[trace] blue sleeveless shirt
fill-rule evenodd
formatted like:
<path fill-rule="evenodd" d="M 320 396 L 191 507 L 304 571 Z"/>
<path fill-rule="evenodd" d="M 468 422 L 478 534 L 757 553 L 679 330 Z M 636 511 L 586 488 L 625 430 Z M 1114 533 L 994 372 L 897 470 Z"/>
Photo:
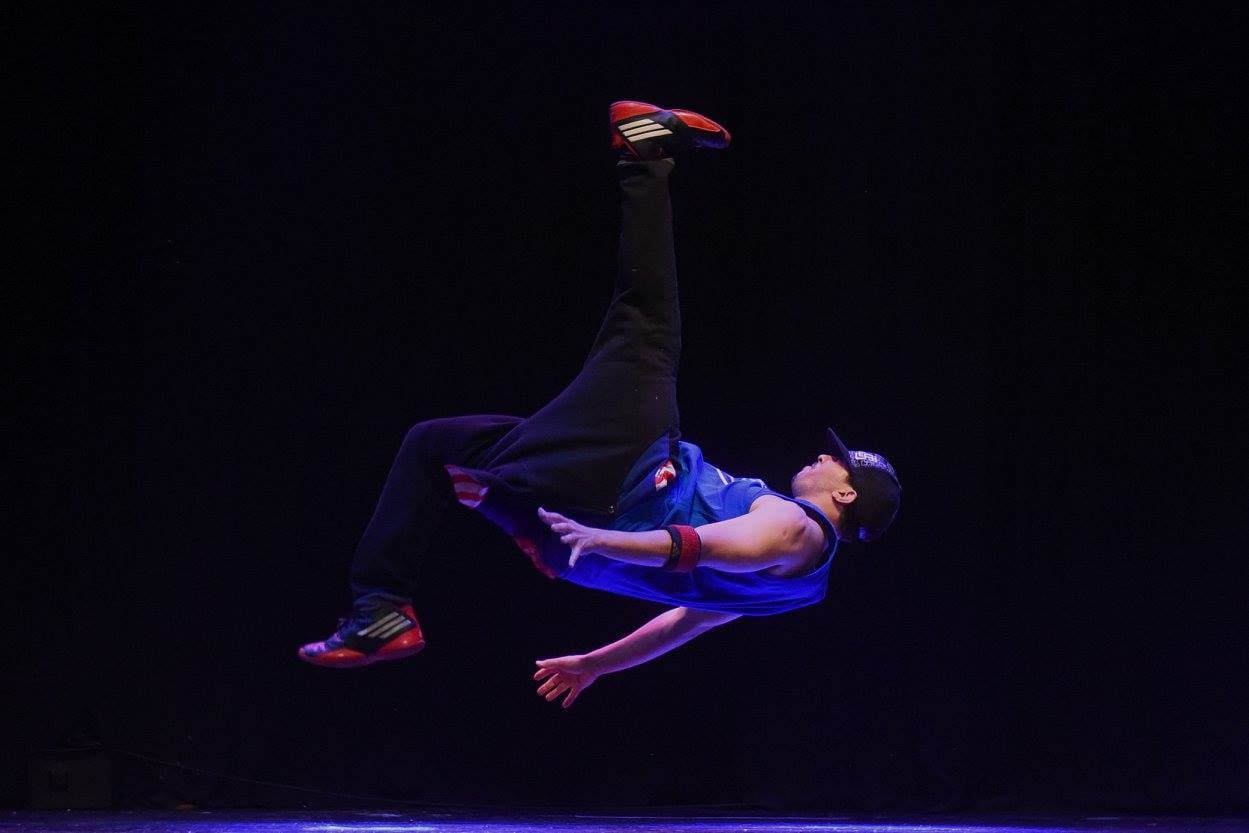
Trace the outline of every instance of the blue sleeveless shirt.
<path fill-rule="evenodd" d="M 649 531 L 674 523 L 696 526 L 746 515 L 755 499 L 768 494 L 796 504 L 823 528 L 827 543 L 817 565 L 799 576 L 777 577 L 762 571 L 735 574 L 698 566 L 688 573 L 668 572 L 656 567 L 625 563 L 597 554 L 583 554 L 572 569 L 568 565 L 570 549 L 536 517 L 536 507 L 526 500 L 510 499 L 504 483 L 492 483 L 488 473 L 447 466 L 460 502 L 480 512 L 507 532 L 542 574 L 594 589 L 666 604 L 750 616 L 773 615 L 816 603 L 826 596 L 829 568 L 838 542 L 834 526 L 816 505 L 773 491 L 760 479 L 732 477 L 704 460 L 700 447 L 680 441 L 677 456 L 669 458 L 670 446 L 666 435 L 655 442 L 637 461 L 625 481 L 617 514 L 610 520 L 610 528 L 625 531 Z M 577 519 L 594 524 L 594 519 Z"/>

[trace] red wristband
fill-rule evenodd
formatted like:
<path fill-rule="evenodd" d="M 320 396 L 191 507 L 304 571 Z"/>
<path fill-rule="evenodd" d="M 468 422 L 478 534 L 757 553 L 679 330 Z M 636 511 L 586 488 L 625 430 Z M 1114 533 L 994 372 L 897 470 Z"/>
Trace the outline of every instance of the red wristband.
<path fill-rule="evenodd" d="M 670 566 L 665 565 L 665 569 L 674 572 L 690 572 L 698 563 L 701 553 L 701 540 L 694 527 L 687 525 L 671 525 L 665 528 L 679 540 L 679 554 L 675 563 Z"/>

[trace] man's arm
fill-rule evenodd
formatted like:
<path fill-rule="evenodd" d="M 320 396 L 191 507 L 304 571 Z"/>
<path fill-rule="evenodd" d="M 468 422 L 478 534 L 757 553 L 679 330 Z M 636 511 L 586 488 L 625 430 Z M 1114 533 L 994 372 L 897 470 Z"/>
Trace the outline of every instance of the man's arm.
<path fill-rule="evenodd" d="M 797 504 L 772 496 L 761 496 L 746 515 L 696 527 L 702 543 L 699 565 L 727 572 L 753 572 L 810 558 L 824 546 L 824 533 Z M 581 553 L 595 552 L 620 561 L 647 566 L 661 567 L 666 561 L 671 547 L 671 537 L 666 530 L 627 532 L 586 527 L 557 514 L 539 510 L 540 517 L 573 548 L 572 564 Z"/>
<path fill-rule="evenodd" d="M 644 663 L 673 649 L 714 627 L 737 618 L 741 615 L 677 607 L 664 612 L 621 639 L 587 654 L 586 659 L 597 674 L 612 673 Z"/>
<path fill-rule="evenodd" d="M 599 676 L 635 666 L 667 652 L 715 626 L 736 618 L 741 614 L 727 614 L 679 607 L 664 612 L 626 637 L 590 653 L 536 661 L 535 681 L 542 681 L 536 693 L 550 702 L 565 695 L 563 708 L 567 709 Z"/>

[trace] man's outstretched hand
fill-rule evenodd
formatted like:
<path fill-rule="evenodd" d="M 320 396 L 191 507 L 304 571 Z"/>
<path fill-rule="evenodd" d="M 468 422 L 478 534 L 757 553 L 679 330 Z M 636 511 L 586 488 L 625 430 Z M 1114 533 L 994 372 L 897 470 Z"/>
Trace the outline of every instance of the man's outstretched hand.
<path fill-rule="evenodd" d="M 569 708 L 583 690 L 589 687 L 600 675 L 592 666 L 585 655 L 571 655 L 563 657 L 536 661 L 540 669 L 534 673 L 534 680 L 545 680 L 537 690 L 538 696 L 544 696 L 547 701 L 553 701 L 563 693 L 569 692 L 562 705 L 564 709 Z"/>
<path fill-rule="evenodd" d="M 605 530 L 586 526 L 557 513 L 538 508 L 538 514 L 541 520 L 549 526 L 551 530 L 560 536 L 560 541 L 571 548 L 569 567 L 574 567 L 581 554 L 594 552 L 602 548 Z"/>

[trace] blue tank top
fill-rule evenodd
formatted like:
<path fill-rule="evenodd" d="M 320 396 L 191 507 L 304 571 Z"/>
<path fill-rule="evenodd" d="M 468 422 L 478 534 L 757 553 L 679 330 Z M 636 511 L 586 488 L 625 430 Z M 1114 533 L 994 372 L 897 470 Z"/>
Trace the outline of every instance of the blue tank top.
<path fill-rule="evenodd" d="M 828 543 L 817 566 L 800 576 L 778 577 L 764 572 L 730 573 L 699 566 L 687 573 L 666 572 L 655 567 L 630 564 L 595 554 L 583 555 L 572 569 L 568 569 L 566 552 L 558 577 L 579 585 L 657 602 L 720 612 L 759 616 L 781 613 L 821 601 L 826 595 L 829 569 L 838 537 L 829 519 L 813 504 L 773 491 L 757 478 L 734 478 L 705 460 L 698 446 L 685 442 L 679 443 L 679 453 L 672 460 L 675 478 L 663 478 L 661 469 L 670 449 L 665 437 L 641 457 L 630 474 L 612 528 L 627 531 L 653 530 L 671 524 L 701 525 L 745 515 L 758 497 L 769 494 L 798 505 L 823 528 Z"/>
<path fill-rule="evenodd" d="M 595 554 L 584 554 L 573 568 L 568 567 L 569 548 L 537 518 L 532 499 L 512 492 L 507 483 L 484 471 L 447 466 L 459 501 L 482 514 L 508 533 L 541 573 L 582 586 L 656 602 L 705 610 L 755 616 L 774 615 L 819 602 L 826 596 L 829 569 L 838 539 L 834 526 L 816 505 L 770 490 L 761 479 L 732 477 L 704 460 L 699 446 L 680 441 L 677 455 L 669 460 L 670 446 L 667 436 L 661 437 L 638 459 L 627 478 L 610 528 L 626 531 L 648 531 L 672 524 L 698 526 L 747 514 L 755 499 L 768 494 L 799 505 L 824 530 L 827 543 L 818 565 L 800 576 L 778 577 L 764 572 L 730 573 L 699 566 L 687 573 L 667 572 L 655 567 L 630 564 Z M 590 524 L 596 519 L 578 518 Z"/>

